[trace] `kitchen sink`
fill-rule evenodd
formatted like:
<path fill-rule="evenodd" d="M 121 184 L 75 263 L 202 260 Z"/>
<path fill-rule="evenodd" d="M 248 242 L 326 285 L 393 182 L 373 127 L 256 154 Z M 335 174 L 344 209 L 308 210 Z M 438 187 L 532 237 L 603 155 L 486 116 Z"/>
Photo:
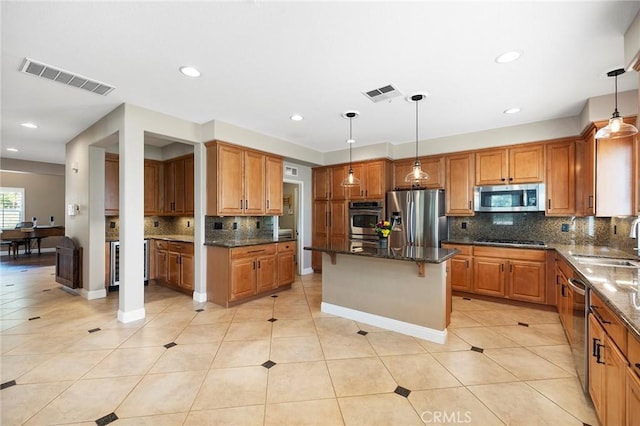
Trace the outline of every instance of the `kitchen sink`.
<path fill-rule="evenodd" d="M 586 256 L 574 255 L 573 257 L 578 263 L 591 265 L 598 266 L 621 267 L 628 268 L 640 268 L 640 262 L 632 260 L 625 259 L 607 258 L 602 257 Z"/>

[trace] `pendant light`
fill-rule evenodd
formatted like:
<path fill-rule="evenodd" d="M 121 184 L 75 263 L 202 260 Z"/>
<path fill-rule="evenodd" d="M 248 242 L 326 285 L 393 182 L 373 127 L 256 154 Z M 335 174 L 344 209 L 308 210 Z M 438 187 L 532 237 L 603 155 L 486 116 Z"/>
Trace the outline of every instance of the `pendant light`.
<path fill-rule="evenodd" d="M 416 118 L 416 130 L 415 153 L 415 159 L 412 171 L 405 176 L 405 182 L 410 182 L 414 186 L 420 186 L 420 184 L 425 182 L 430 179 L 428 173 L 422 170 L 420 162 L 418 158 L 418 136 L 419 124 L 418 103 L 428 96 L 422 93 L 417 93 L 406 98 L 407 102 L 415 102 Z"/>
<path fill-rule="evenodd" d="M 630 124 L 624 123 L 623 119 L 620 115 L 617 109 L 617 77 L 625 72 L 623 68 L 614 70 L 608 72 L 606 76 L 615 78 L 615 108 L 612 116 L 607 126 L 600 129 L 595 136 L 596 139 L 609 139 L 620 138 L 634 135 L 638 133 L 638 131 L 636 127 Z"/>
<path fill-rule="evenodd" d="M 354 174 L 351 163 L 352 159 L 352 146 L 355 141 L 352 137 L 352 120 L 360 115 L 357 111 L 348 111 L 344 113 L 343 112 L 342 117 L 349 120 L 349 139 L 346 141 L 349 145 L 349 168 L 347 176 L 341 181 L 341 186 L 346 187 L 355 187 L 360 186 L 360 181 Z"/>

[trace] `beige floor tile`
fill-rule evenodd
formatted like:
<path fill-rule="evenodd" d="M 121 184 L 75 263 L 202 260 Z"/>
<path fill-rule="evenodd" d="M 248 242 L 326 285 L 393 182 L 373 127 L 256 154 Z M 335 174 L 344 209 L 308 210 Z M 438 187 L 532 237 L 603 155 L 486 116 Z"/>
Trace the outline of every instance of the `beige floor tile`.
<path fill-rule="evenodd" d="M 169 426 L 182 425 L 187 415 L 187 411 L 182 413 L 177 413 L 161 415 L 147 416 L 123 418 L 119 417 L 117 421 L 114 425 L 123 426 Z"/>
<path fill-rule="evenodd" d="M 599 423 L 592 402 L 584 393 L 577 377 L 567 378 L 529 381 L 527 383 L 569 413 L 584 423 L 592 425 L 598 425 Z"/>
<path fill-rule="evenodd" d="M 212 364 L 212 368 L 222 368 L 260 365 L 269 359 L 270 351 L 270 340 L 251 340 L 249 341 L 240 341 L 222 342 Z"/>
<path fill-rule="evenodd" d="M 273 317 L 273 302 L 271 298 L 265 299 L 271 304 L 265 305 L 259 305 L 255 304 L 249 305 L 248 303 L 238 307 L 235 315 L 232 322 L 261 321 L 265 321 Z"/>
<path fill-rule="evenodd" d="M 516 310 L 510 310 L 509 313 L 517 322 L 522 322 L 528 324 L 545 324 L 549 323 L 554 324 L 559 324 L 560 322 L 559 316 L 557 310 L 550 311 L 550 310 L 527 308 L 520 308 Z"/>
<path fill-rule="evenodd" d="M 516 347 L 520 346 L 520 344 L 498 333 L 495 329 L 488 327 L 471 327 L 467 328 L 458 328 L 449 331 L 456 335 L 473 346 L 485 349 L 490 348 Z"/>
<path fill-rule="evenodd" d="M 538 346 L 526 347 L 531 351 L 565 370 L 573 375 L 576 375 L 576 367 L 573 360 L 570 346 L 567 343 L 562 345 L 544 346 Z"/>
<path fill-rule="evenodd" d="M 415 339 L 419 344 L 429 352 L 441 352 L 458 351 L 469 350 L 472 346 L 452 332 L 450 330 L 447 334 L 445 343 L 441 344 L 425 340 L 419 339 Z"/>
<path fill-rule="evenodd" d="M 236 308 L 230 308 L 208 309 L 205 308 L 205 310 L 199 313 L 194 317 L 190 323 L 191 326 L 196 325 L 210 324 L 223 323 L 230 323 L 235 315 Z"/>
<path fill-rule="evenodd" d="M 284 337 L 278 338 L 273 338 L 271 342 L 271 350 L 270 359 L 275 362 L 282 363 L 323 360 L 323 353 L 317 336 L 309 335 L 311 336 Z"/>
<path fill-rule="evenodd" d="M 40 338 L 38 335 L 32 335 L 28 334 L 22 335 L 13 335 L 7 334 L 3 332 L 2 336 L 0 338 L 0 350 L 2 354 L 7 353 L 24 344 L 32 340 Z M 42 354 L 36 350 L 33 354 Z"/>
<path fill-rule="evenodd" d="M 376 332 L 385 332 L 389 331 L 389 330 L 381 328 L 368 324 L 356 321 L 356 326 L 361 330 L 365 331 L 369 333 Z"/>
<path fill-rule="evenodd" d="M 164 347 L 145 347 L 141 348 L 116 349 L 112 352 L 83 377 L 85 379 L 114 377 L 123 376 L 142 375 L 146 374 L 157 360 L 166 350 Z"/>
<path fill-rule="evenodd" d="M 19 355 L 13 356 L 3 355 L 0 361 L 0 383 L 4 383 L 11 380 L 18 380 L 19 377 L 56 355 L 50 354 L 33 354 L 31 355 Z"/>
<path fill-rule="evenodd" d="M 269 370 L 267 394 L 267 403 L 273 403 L 331 398 L 335 398 L 332 382 L 325 361 L 317 361 L 315 362 L 309 362 L 282 364 L 277 364 Z"/>
<path fill-rule="evenodd" d="M 381 359 L 393 377 L 400 386 L 413 391 L 415 390 L 441 388 L 462 386 L 460 382 L 429 354 L 414 354 L 412 355 L 401 355 L 380 357 Z"/>
<path fill-rule="evenodd" d="M 379 358 L 361 358 L 357 359 L 330 360 L 326 362 L 332 379 L 335 392 L 338 397 L 382 393 L 393 392 L 398 385 L 395 381 Z"/>
<path fill-rule="evenodd" d="M 250 321 L 235 323 L 237 322 L 231 323 L 223 339 L 225 341 L 257 340 L 268 339 L 271 337 L 272 326 L 272 322 L 270 322 L 265 319 L 260 321 Z"/>
<path fill-rule="evenodd" d="M 441 425 L 454 425 L 465 424 L 477 426 L 502 426 L 505 424 L 497 417 L 479 400 L 465 387 L 430 390 L 426 390 L 411 392 L 408 398 L 423 422 L 426 424 Z"/>
<path fill-rule="evenodd" d="M 322 400 L 291 402 L 272 404 L 267 404 L 264 425 L 269 426 L 295 425 L 297 426 L 316 425 L 331 426 L 344 425 L 337 400 L 335 399 L 322 399 Z"/>
<path fill-rule="evenodd" d="M 0 394 L 0 424 L 5 425 L 21 425 L 59 395 L 66 389 L 74 383 L 72 381 L 66 382 L 61 381 L 53 383 L 45 383 L 21 385 L 16 385 L 2 390 Z"/>
<path fill-rule="evenodd" d="M 289 319 L 311 319 L 311 313 L 308 305 L 306 304 L 294 304 L 288 305 L 280 304 L 276 304 L 274 308 L 274 317 L 280 320 Z"/>
<path fill-rule="evenodd" d="M 114 411 L 140 380 L 140 376 L 130 376 L 126 377 L 85 380 L 80 380 L 72 385 L 28 421 L 26 425 L 57 425 L 67 423 L 73 423 L 94 421 Z"/>
<path fill-rule="evenodd" d="M 220 408 L 260 404 L 264 404 L 266 399 L 268 370 L 261 366 L 253 366 L 251 367 L 213 369 L 209 371 L 197 395 L 193 404 L 192 410 L 210 410 Z"/>
<path fill-rule="evenodd" d="M 136 332 L 136 329 L 102 329 L 99 331 L 88 334 L 70 346 L 66 351 L 70 352 L 79 351 L 87 351 L 105 349 L 114 349 L 118 347 Z"/>
<path fill-rule="evenodd" d="M 455 329 L 463 327 L 479 327 L 483 325 L 483 324 L 473 319 L 467 315 L 467 311 L 454 311 L 450 314 L 450 323 L 448 327 L 450 329 Z"/>
<path fill-rule="evenodd" d="M 581 422 L 522 381 L 517 383 L 489 384 L 468 387 L 470 391 L 477 397 L 506 424 L 531 425 L 542 425 L 540 424 L 571 426 L 569 425 L 582 426 Z"/>
<path fill-rule="evenodd" d="M 513 312 L 518 310 L 485 310 L 483 311 L 465 311 L 464 315 L 470 318 L 480 324 L 485 326 L 508 325 L 518 325 L 518 321 L 513 317 Z"/>
<path fill-rule="evenodd" d="M 79 340 L 84 336 L 76 332 L 65 332 L 63 333 L 51 333 L 32 335 L 36 338 L 26 338 L 24 343 L 18 345 L 6 353 L 11 355 L 38 354 L 51 353 L 56 354 L 62 352 Z"/>
<path fill-rule="evenodd" d="M 161 327 L 165 327 L 182 328 L 186 327 L 197 314 L 194 310 L 191 310 L 186 312 L 178 311 L 180 312 L 164 312 L 160 313 L 154 317 L 151 321 L 145 325 L 146 328 Z"/>
<path fill-rule="evenodd" d="M 350 335 L 322 334 L 319 336 L 322 349 L 324 353 L 325 359 L 339 359 L 365 357 L 375 356 L 376 354 L 373 348 L 365 337 L 354 332 Z"/>
<path fill-rule="evenodd" d="M 200 426 L 205 425 L 228 426 L 262 426 L 264 422 L 265 405 L 253 405 L 251 406 L 235 407 L 212 410 L 195 411 L 191 411 L 184 422 L 184 426 Z"/>
<path fill-rule="evenodd" d="M 385 426 L 390 425 L 424 425 L 420 418 L 406 398 L 394 393 L 360 396 L 340 398 L 338 400 L 343 417 L 345 425 L 361 425 L 365 423 L 372 426 L 375 425 Z"/>
<path fill-rule="evenodd" d="M 359 328 L 354 321 L 344 318 L 334 316 L 324 317 L 314 319 L 317 330 L 319 335 L 328 334 L 351 335 L 357 332 Z"/>
<path fill-rule="evenodd" d="M 187 371 L 161 374 L 146 375 L 116 410 L 116 414 L 125 417 L 145 416 L 189 411 L 207 371 Z"/>
<path fill-rule="evenodd" d="M 228 328 L 228 323 L 215 323 L 213 324 L 204 324 L 190 325 L 185 328 L 175 340 L 176 343 L 181 344 L 210 343 L 222 341 Z"/>
<path fill-rule="evenodd" d="M 120 346 L 120 348 L 133 348 L 138 347 L 161 346 L 175 341 L 175 340 L 183 330 L 183 328 L 167 327 L 146 327 L 139 330 L 123 343 Z"/>
<path fill-rule="evenodd" d="M 148 374 L 187 371 L 208 370 L 219 346 L 219 343 L 205 343 L 203 344 L 191 344 L 187 345 L 179 344 L 170 348 L 165 350 L 164 354 L 159 358 Z"/>
<path fill-rule="evenodd" d="M 112 352 L 108 350 L 100 351 L 89 351 L 78 353 L 65 353 L 59 354 L 49 359 L 20 377 L 17 382 L 21 384 L 32 383 L 37 383 L 76 380 L 80 378 Z"/>
<path fill-rule="evenodd" d="M 514 341 L 521 346 L 547 346 L 568 344 L 561 325 L 557 324 L 533 324 L 528 327 L 518 326 L 512 326 L 490 327 L 488 329 L 500 334 Z"/>
<path fill-rule="evenodd" d="M 506 369 L 521 380 L 549 379 L 554 378 L 571 377 L 572 375 L 563 369 L 537 355 L 525 348 L 503 348 L 499 349 L 485 349 L 484 354 Z"/>
<path fill-rule="evenodd" d="M 366 338 L 379 356 L 407 354 L 424 353 L 425 349 L 413 337 L 390 331 L 386 331 L 382 332 L 367 333 Z"/>
<path fill-rule="evenodd" d="M 272 337 L 289 337 L 315 335 L 317 335 L 314 321 L 311 319 L 288 319 L 284 320 L 280 320 L 273 323 Z"/>
<path fill-rule="evenodd" d="M 433 353 L 432 356 L 437 360 L 464 385 L 468 385 L 519 381 L 516 377 L 487 357 L 483 354 L 472 351 L 464 351 L 460 352 L 451 352 Z"/>

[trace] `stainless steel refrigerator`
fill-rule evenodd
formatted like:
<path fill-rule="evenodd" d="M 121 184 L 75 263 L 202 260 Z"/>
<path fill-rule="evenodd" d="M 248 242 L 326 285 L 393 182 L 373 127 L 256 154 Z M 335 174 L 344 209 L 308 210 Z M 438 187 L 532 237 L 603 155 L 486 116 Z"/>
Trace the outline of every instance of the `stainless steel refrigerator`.
<path fill-rule="evenodd" d="M 444 190 L 408 190 L 404 191 L 391 191 L 386 194 L 386 211 L 393 228 L 389 241 L 390 247 L 398 247 L 406 245 L 430 247 L 440 247 L 440 241 L 448 239 L 447 219 L 445 215 L 445 203 Z"/>

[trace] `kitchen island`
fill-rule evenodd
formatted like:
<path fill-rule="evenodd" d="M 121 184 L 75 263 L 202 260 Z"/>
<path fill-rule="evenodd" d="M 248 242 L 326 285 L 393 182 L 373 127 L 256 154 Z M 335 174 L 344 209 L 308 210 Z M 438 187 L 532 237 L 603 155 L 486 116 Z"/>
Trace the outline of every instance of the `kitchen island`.
<path fill-rule="evenodd" d="M 427 247 L 410 246 L 382 248 L 376 244 L 349 243 L 344 245 L 321 247 L 305 247 L 306 250 L 323 252 L 322 279 L 322 296 L 321 311 L 393 331 L 439 343 L 445 343 L 451 297 L 446 278 L 446 261 L 459 251 Z"/>

